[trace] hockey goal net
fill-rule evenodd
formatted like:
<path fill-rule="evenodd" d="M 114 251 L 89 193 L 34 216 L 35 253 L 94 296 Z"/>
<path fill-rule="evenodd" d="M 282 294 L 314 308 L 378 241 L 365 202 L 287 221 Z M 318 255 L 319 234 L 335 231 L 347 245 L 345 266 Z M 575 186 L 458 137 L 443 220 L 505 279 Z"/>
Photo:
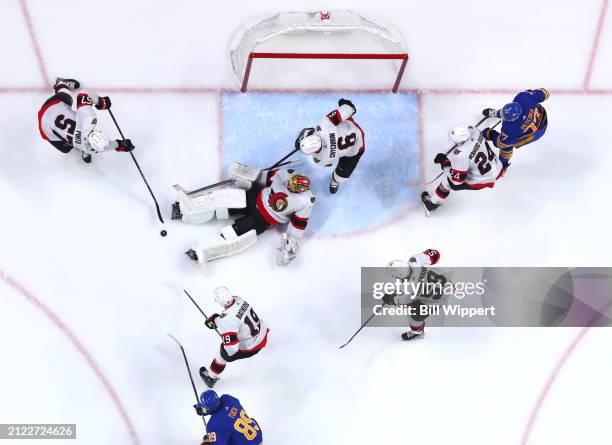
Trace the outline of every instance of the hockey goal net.
<path fill-rule="evenodd" d="M 287 12 L 253 20 L 243 26 L 236 34 L 232 42 L 230 51 L 232 67 L 242 92 L 246 92 L 255 59 L 288 59 L 385 60 L 394 62 L 396 73 L 392 91 L 397 93 L 408 59 L 405 44 L 400 34 L 389 26 L 369 20 L 350 10 L 333 10 L 313 12 Z"/>

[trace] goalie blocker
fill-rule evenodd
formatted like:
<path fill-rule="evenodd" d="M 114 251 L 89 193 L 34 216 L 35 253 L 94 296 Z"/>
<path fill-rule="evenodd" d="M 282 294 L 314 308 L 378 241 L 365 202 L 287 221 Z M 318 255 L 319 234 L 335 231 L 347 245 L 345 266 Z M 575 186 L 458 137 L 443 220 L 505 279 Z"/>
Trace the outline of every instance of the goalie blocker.
<path fill-rule="evenodd" d="M 175 186 L 178 192 L 177 200 L 172 207 L 172 218 L 195 224 L 202 224 L 214 219 L 227 219 L 231 216 L 238 216 L 234 223 L 225 227 L 220 235 L 198 247 L 187 251 L 187 255 L 202 266 L 209 261 L 242 252 L 256 243 L 257 237 L 271 227 L 280 224 L 287 224 L 287 228 L 282 237 L 277 259 L 278 265 L 285 266 L 295 258 L 299 247 L 297 239 L 301 237 L 307 225 L 315 197 L 310 190 L 310 180 L 292 169 L 276 169 L 265 172 L 235 163 L 229 168 L 229 175 L 236 187 L 226 187 L 212 188 L 201 194 L 189 195 L 179 186 Z"/>

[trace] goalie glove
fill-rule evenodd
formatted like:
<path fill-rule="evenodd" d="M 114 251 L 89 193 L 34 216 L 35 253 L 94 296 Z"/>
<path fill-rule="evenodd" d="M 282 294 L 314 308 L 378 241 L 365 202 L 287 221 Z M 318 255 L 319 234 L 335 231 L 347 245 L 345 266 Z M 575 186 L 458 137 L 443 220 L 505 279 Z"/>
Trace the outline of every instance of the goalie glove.
<path fill-rule="evenodd" d="M 281 246 L 278 250 L 277 259 L 277 264 L 280 266 L 286 266 L 296 257 L 299 247 L 297 240 L 292 236 L 285 233 L 282 235 L 281 242 Z"/>

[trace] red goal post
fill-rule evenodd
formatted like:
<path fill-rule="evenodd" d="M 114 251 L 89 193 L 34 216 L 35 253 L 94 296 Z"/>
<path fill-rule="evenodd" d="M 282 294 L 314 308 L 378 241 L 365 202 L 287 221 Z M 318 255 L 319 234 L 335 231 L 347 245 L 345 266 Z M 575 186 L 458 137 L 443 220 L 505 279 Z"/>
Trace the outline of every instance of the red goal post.
<path fill-rule="evenodd" d="M 233 40 L 230 52 L 233 71 L 241 87 L 240 91 L 246 93 L 254 59 L 310 59 L 361 60 L 399 60 L 400 64 L 392 89 L 393 94 L 398 91 L 409 58 L 403 39 L 398 32 L 389 26 L 368 20 L 352 11 L 346 10 L 313 12 L 294 12 L 280 13 L 273 16 L 252 21 L 242 27 L 236 34 Z"/>

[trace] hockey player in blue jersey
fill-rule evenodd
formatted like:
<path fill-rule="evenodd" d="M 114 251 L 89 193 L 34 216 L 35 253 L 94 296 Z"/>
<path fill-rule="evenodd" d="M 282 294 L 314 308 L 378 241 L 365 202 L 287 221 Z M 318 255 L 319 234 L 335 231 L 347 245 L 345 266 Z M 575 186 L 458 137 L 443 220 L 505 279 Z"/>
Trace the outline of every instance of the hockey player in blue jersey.
<path fill-rule="evenodd" d="M 494 145 L 500 149 L 499 158 L 503 166 L 502 175 L 510 165 L 510 161 L 514 148 L 518 148 L 535 141 L 543 136 L 547 127 L 547 112 L 540 103 L 549 98 L 550 94 L 545 88 L 522 91 L 515 96 L 512 102 L 505 105 L 499 110 L 488 108 L 483 110 L 483 115 L 487 117 L 496 117 L 502 119 L 501 133 L 489 128 L 484 129 L 482 133 L 486 140 L 493 141 Z"/>
<path fill-rule="evenodd" d="M 201 394 L 199 403 L 194 406 L 197 414 L 201 416 L 211 415 L 206 427 L 207 433 L 202 440 L 201 445 L 209 444 L 222 445 L 261 445 L 263 438 L 261 428 L 255 420 L 247 415 L 239 400 L 229 395 L 225 394 L 219 397 L 214 390 L 207 390 Z"/>

